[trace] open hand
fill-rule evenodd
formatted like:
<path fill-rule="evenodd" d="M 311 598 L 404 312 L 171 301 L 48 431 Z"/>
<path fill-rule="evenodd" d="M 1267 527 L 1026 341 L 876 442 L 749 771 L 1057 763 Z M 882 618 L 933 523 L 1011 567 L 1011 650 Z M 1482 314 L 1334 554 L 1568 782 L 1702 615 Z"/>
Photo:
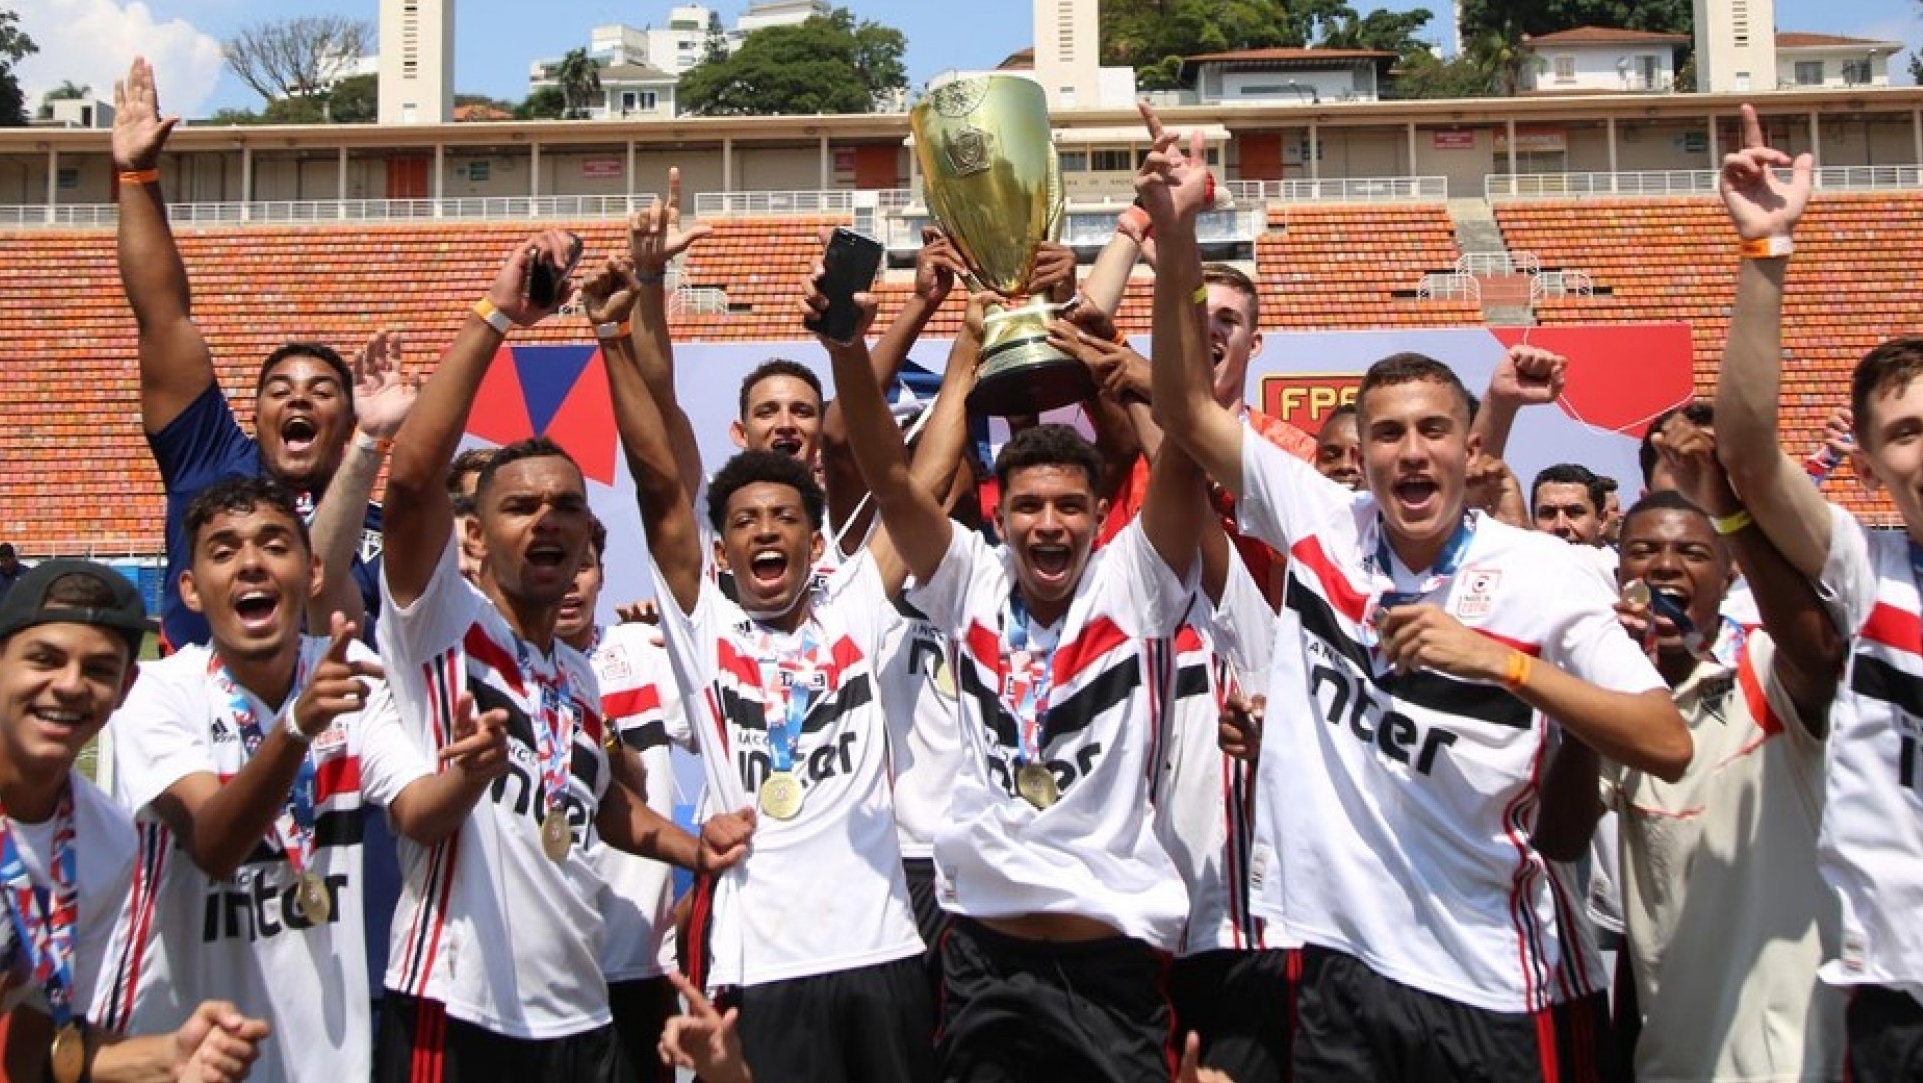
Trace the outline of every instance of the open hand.
<path fill-rule="evenodd" d="M 353 368 L 353 396 L 355 421 L 358 428 L 369 436 L 379 439 L 393 439 L 418 398 L 420 387 L 418 377 L 404 376 L 402 357 L 402 339 L 400 333 L 384 329 L 377 332 L 356 356 Z"/>
<path fill-rule="evenodd" d="M 164 116 L 160 110 L 153 70 L 145 57 L 135 57 L 126 78 L 114 84 L 114 120 L 111 137 L 111 156 L 116 171 L 136 171 L 155 168 L 168 137 L 181 118 Z"/>

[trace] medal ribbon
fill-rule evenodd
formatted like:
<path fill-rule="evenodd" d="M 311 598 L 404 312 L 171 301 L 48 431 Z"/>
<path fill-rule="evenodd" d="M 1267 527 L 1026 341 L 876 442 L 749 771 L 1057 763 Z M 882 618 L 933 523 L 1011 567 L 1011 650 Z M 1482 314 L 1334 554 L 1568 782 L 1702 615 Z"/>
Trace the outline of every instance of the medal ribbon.
<path fill-rule="evenodd" d="M 1473 518 L 1465 515 L 1426 574 L 1413 591 L 1398 591 L 1393 589 L 1392 560 L 1386 525 L 1378 515 L 1376 526 L 1376 543 L 1371 570 L 1390 582 L 1390 587 L 1377 596 L 1363 624 L 1362 633 L 1367 645 L 1373 648 L 1377 642 L 1376 624 L 1390 608 L 1413 603 L 1446 586 L 1460 569 L 1474 536 Z"/>
<path fill-rule="evenodd" d="M 316 767 L 311 748 L 305 754 L 287 799 L 271 830 L 296 877 L 305 872 L 312 859 L 316 813 Z M 210 656 L 209 675 L 228 700 L 228 711 L 240 735 L 244 753 L 251 759 L 265 738 L 253 696 L 242 688 L 216 656 Z M 290 704 L 297 702 L 309 679 L 309 661 L 303 647 L 287 700 Z"/>
<path fill-rule="evenodd" d="M 1028 643 L 1028 612 L 1018 589 L 1011 592 L 1003 617 L 1002 647 L 1000 661 L 1001 693 L 1004 704 L 1018 721 L 1017 765 L 1041 761 L 1041 731 L 1045 721 L 1052 689 L 1053 647 L 1045 653 L 1030 650 Z"/>
<path fill-rule="evenodd" d="M 791 772 L 794 758 L 815 693 L 825 689 L 825 675 L 814 625 L 811 621 L 802 626 L 798 651 L 783 651 L 775 646 L 773 636 L 765 631 L 759 631 L 756 654 L 767 721 L 768 741 L 772 772 Z"/>
<path fill-rule="evenodd" d="M 33 978 L 45 993 L 56 1030 L 65 1029 L 73 1020 L 73 966 L 77 928 L 77 864 L 72 787 L 63 787 L 55 813 L 52 852 L 47 858 L 47 867 L 54 886 L 51 894 L 34 885 L 13 835 L 13 826 L 4 809 L 0 809 L 0 883 L 4 883 L 9 915 L 18 940 L 26 951 Z"/>
<path fill-rule="evenodd" d="M 542 775 L 544 812 L 553 813 L 562 809 L 570 771 L 572 748 L 579 717 L 574 705 L 570 678 L 565 667 L 555 658 L 553 674 L 542 674 L 531 665 L 526 645 L 517 639 L 517 650 L 522 671 L 530 674 L 539 692 L 536 725 L 537 755 Z"/>

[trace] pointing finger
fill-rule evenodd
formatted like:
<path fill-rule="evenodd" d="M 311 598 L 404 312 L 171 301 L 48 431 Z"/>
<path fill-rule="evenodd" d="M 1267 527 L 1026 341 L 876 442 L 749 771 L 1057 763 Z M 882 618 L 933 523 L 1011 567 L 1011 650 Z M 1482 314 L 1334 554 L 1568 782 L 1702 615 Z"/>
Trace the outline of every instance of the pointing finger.
<path fill-rule="evenodd" d="M 1163 126 L 1154 108 L 1145 100 L 1139 100 L 1138 109 L 1146 125 L 1152 140 L 1159 140 L 1163 133 Z"/>
<path fill-rule="evenodd" d="M 356 634 L 356 627 L 354 623 L 347 620 L 341 612 L 335 611 L 331 616 L 330 621 L 332 638 L 325 657 L 326 661 L 341 663 L 345 662 L 348 646 Z"/>
<path fill-rule="evenodd" d="M 1762 148 L 1766 145 L 1758 116 L 1752 105 L 1746 103 L 1741 106 L 1741 110 L 1744 145 L 1749 148 Z"/>
<path fill-rule="evenodd" d="M 678 215 L 681 198 L 681 179 L 678 167 L 671 167 L 668 176 L 668 188 L 666 202 L 667 211 L 671 215 Z"/>

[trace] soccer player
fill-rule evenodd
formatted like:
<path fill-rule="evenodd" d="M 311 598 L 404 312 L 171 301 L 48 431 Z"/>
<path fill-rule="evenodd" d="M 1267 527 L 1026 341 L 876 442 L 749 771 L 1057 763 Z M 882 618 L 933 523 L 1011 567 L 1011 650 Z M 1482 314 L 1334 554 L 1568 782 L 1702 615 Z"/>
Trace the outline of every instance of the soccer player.
<path fill-rule="evenodd" d="M 1872 530 L 1841 507 L 1826 504 L 1800 464 L 1782 451 L 1779 417 L 1784 281 L 1797 227 L 1813 190 L 1813 156 L 1790 156 L 1767 146 L 1753 108 L 1743 106 L 1744 146 L 1726 157 L 1718 185 L 1738 236 L 1741 255 L 1728 343 L 1716 398 L 1716 448 L 1744 509 L 1724 519 L 1724 529 L 1746 529 L 1751 518 L 1797 572 L 1816 583 L 1838 625 L 1850 636 L 1848 672 L 1831 711 L 1825 802 L 1818 844 L 1819 867 L 1842 903 L 1841 945 L 1822 970 L 1824 980 L 1848 988 L 1846 1077 L 1867 1082 L 1913 1078 L 1923 1052 L 1923 930 L 1915 920 L 1916 900 L 1923 897 L 1923 793 L 1918 782 L 1919 689 L 1923 674 L 1917 633 L 1919 545 L 1923 540 L 1923 461 L 1918 455 L 1923 413 L 1923 339 L 1897 337 L 1874 348 L 1858 362 L 1851 381 L 1856 473 L 1882 487 L 1903 518 L 1903 532 Z M 1788 181 L 1774 171 L 1791 169 Z"/>
<path fill-rule="evenodd" d="M 877 670 L 895 617 L 888 595 L 902 573 L 880 539 L 818 584 L 813 567 L 823 551 L 823 497 L 809 470 L 790 456 L 753 448 L 733 456 L 708 482 L 706 512 L 718 567 L 734 575 L 733 600 L 709 577 L 691 491 L 667 434 L 687 424 L 671 402 L 664 412 L 636 359 L 617 345 L 610 352 L 610 386 L 649 545 L 669 657 L 706 772 L 709 808 L 755 810 L 751 856 L 731 874 L 699 884 L 689 950 L 695 982 L 740 1011 L 741 1048 L 762 1077 L 786 1080 L 932 1080 L 933 1011 L 899 851 L 890 791 L 888 735 L 877 687 Z M 586 290 L 640 291 L 643 310 L 660 303 L 656 265 L 643 263 L 636 283 L 629 267 L 612 262 Z M 648 256 L 668 236 L 659 218 L 637 217 L 632 249 Z"/>
<path fill-rule="evenodd" d="M 1187 354 L 1155 369 L 1157 419 L 1236 499 L 1244 529 L 1290 555 L 1287 589 L 1258 772 L 1258 841 L 1250 860 L 1258 913 L 1307 944 L 1293 1060 L 1297 1079 L 1538 1079 L 1556 1072 L 1552 1005 L 1593 989 L 1555 989 L 1561 962 L 1550 934 L 1558 907 L 1543 861 L 1527 840 L 1549 716 L 1603 755 L 1673 780 L 1690 761 L 1690 739 L 1657 673 L 1615 625 L 1611 596 L 1598 584 L 1586 589 L 1562 543 L 1463 513 L 1464 474 L 1471 454 L 1469 395 L 1450 369 L 1428 358 L 1402 354 L 1372 365 L 1357 394 L 1368 492 L 1356 495 L 1255 439 L 1211 396 L 1206 361 Z M 1162 183 L 1188 215 L 1204 201 L 1205 177 L 1178 162 Z M 1158 146 L 1167 140 L 1151 109 L 1143 108 Z M 1166 251 L 1172 231 L 1157 222 L 1158 243 Z"/>
<path fill-rule="evenodd" d="M 581 472 L 556 444 L 535 438 L 502 447 L 480 473 L 468 533 L 483 542 L 481 572 L 473 585 L 460 576 L 446 476 L 476 394 L 507 333 L 549 315 L 524 295 L 533 260 L 565 265 L 570 238 L 551 230 L 515 247 L 447 350 L 395 442 L 382 593 L 390 607 L 380 638 L 396 701 L 415 741 L 431 755 L 445 755 L 461 691 L 506 716 L 507 769 L 469 813 L 429 845 L 402 845 L 403 899 L 395 917 L 376 1078 L 404 1080 L 425 1064 L 461 1079 L 624 1079 L 633 1071 L 614 1035 L 599 953 L 605 884 L 590 854 L 598 842 L 700 870 L 740 860 L 747 826 L 727 816 L 712 818 L 701 842 L 659 816 L 608 770 L 598 685 L 586 659 L 554 635 L 559 610 L 589 547 L 592 522 Z"/>
<path fill-rule="evenodd" d="M 329 1079 L 370 1068 L 371 1032 L 367 996 L 361 843 L 362 805 L 386 805 L 403 831 L 440 792 L 399 731 L 371 652 L 353 640 L 354 626 L 336 613 L 330 637 L 301 635 L 304 605 L 319 588 L 320 572 L 291 492 L 264 478 L 229 478 L 204 489 L 186 509 L 192 560 L 178 587 L 190 608 L 208 619 L 212 639 L 142 667 L 142 678 L 112 722 L 118 755 L 114 795 L 140 826 L 141 858 L 116 936 L 112 985 L 103 991 L 105 1019 L 118 1028 L 147 1032 L 172 1024 L 201 999 L 222 995 L 276 1024 L 257 1069 L 265 1079 Z"/>
<path fill-rule="evenodd" d="M 87 561 L 51 560 L 26 573 L 0 601 L 0 879 L 7 891 L 0 912 L 0 1075 L 69 1083 L 163 1078 L 226 1080 L 244 1077 L 268 1025 L 242 1017 L 229 1002 L 198 1004 L 173 1033 L 129 1040 L 90 1022 L 112 932 L 132 877 L 137 847 L 134 829 L 125 812 L 75 768 L 76 757 L 104 726 L 135 680 L 135 662 L 145 631 L 145 609 L 131 583 L 110 568 Z"/>
<path fill-rule="evenodd" d="M 1197 540 L 1207 509 L 1195 464 L 1173 446 L 1157 454 L 1140 514 L 1098 553 L 1090 554 L 1103 507 L 1095 494 L 1103 463 L 1093 447 L 1065 427 L 1045 424 L 1019 433 L 997 457 L 999 549 L 953 524 L 901 461 L 901 441 L 877 389 L 856 378 L 866 363 L 860 341 L 829 345 L 856 453 L 892 540 L 918 584 L 910 600 L 951 638 L 965 758 L 951 793 L 950 822 L 934 839 L 938 886 L 954 920 L 942 947 L 943 991 L 939 1051 L 946 1079 L 1143 1078 L 1172 1075 L 1176 1065 L 1160 955 L 1176 946 L 1188 910 L 1180 879 L 1156 835 L 1149 791 L 1161 745 L 1170 645 L 1191 593 Z M 1206 368 L 1210 353 L 1199 255 L 1164 241 L 1156 292 L 1154 355 L 1181 351 Z"/>
<path fill-rule="evenodd" d="M 192 317 L 189 281 L 169 224 L 160 186 L 159 159 L 177 118 L 161 115 L 151 65 L 136 57 L 124 82 L 116 85 L 112 159 L 118 172 L 118 268 L 138 326 L 142 424 L 167 492 L 167 583 L 175 584 L 188 563 L 190 545 L 184 523 L 184 507 L 200 489 L 227 476 L 269 476 L 295 492 L 304 515 L 311 514 L 348 455 L 370 459 L 369 479 L 406 409 L 356 412 L 355 377 L 336 351 L 318 343 L 291 343 L 272 352 L 261 366 L 255 392 L 254 437 L 243 433 L 216 378 L 209 347 Z M 367 505 L 363 527 L 323 541 L 322 549 L 350 552 L 356 591 L 343 608 L 354 622 L 378 611 L 377 564 L 381 523 L 379 506 Z M 207 622 L 187 606 L 177 592 L 168 591 L 162 606 L 162 631 L 170 649 L 207 641 Z M 402 388 L 381 398 L 398 400 L 405 392 L 396 374 L 385 386 Z"/>
<path fill-rule="evenodd" d="M 1740 519 L 1741 506 L 1717 463 L 1709 434 L 1679 419 L 1657 435 L 1657 446 L 1683 491 L 1660 490 L 1633 506 L 1624 523 L 1620 577 L 1632 596 L 1622 607 L 1625 627 L 1637 642 L 1648 642 L 1697 745 L 1690 770 L 1675 784 L 1604 764 L 1600 804 L 1596 801 L 1596 759 L 1576 744 L 1563 749 L 1546 789 L 1572 784 L 1584 808 L 1566 831 L 1565 856 L 1579 855 L 1600 810 L 1619 813 L 1622 895 L 1642 1023 L 1634 1054 L 1635 1078 L 1650 1080 L 1831 1080 L 1842 1078 L 1842 996 L 1818 980 L 1818 968 L 1838 942 L 1838 910 L 1816 867 L 1816 838 L 1821 819 L 1827 721 L 1846 644 L 1809 581 L 1789 566 L 1762 533 Z M 1723 623 L 1718 608 L 1733 575 L 1732 548 L 1762 610 L 1762 626 L 1746 632 Z M 1739 639 L 1733 667 L 1708 650 L 1705 634 Z M 1538 838 L 1546 853 L 1551 849 L 1552 795 L 1546 797 Z M 1588 762 L 1577 772 L 1561 761 L 1573 753 Z M 1719 538 L 1718 522 L 1741 527 Z"/>
<path fill-rule="evenodd" d="M 589 552 L 559 610 L 554 635 L 587 657 L 599 682 L 610 769 L 665 819 L 674 815 L 674 778 L 669 742 L 672 734 L 686 740 L 686 723 L 658 630 L 640 623 L 598 624 L 595 612 L 604 582 L 607 530 L 596 520 Z M 671 866 L 601 845 L 593 855 L 610 890 L 605 912 L 606 932 L 601 954 L 615 1032 L 638 1079 L 654 1079 L 662 1075 L 657 1050 L 667 1020 L 679 1011 L 675 990 L 668 977 L 674 902 Z M 599 299 L 588 293 L 590 320 L 602 322 L 593 306 Z"/>

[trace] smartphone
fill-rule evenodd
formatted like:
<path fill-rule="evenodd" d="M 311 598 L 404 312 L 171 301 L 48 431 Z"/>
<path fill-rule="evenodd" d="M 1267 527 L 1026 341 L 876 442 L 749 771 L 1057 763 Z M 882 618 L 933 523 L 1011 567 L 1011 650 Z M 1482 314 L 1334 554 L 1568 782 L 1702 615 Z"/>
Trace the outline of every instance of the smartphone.
<path fill-rule="evenodd" d="M 855 335 L 859 314 L 854 302 L 855 294 L 871 289 L 884 254 L 882 242 L 844 227 L 837 227 L 825 251 L 822 262 L 823 272 L 816 281 L 818 287 L 828 300 L 827 309 L 804 320 L 804 325 L 811 331 L 837 342 L 849 342 Z"/>
<path fill-rule="evenodd" d="M 528 299 L 534 307 L 544 309 L 553 307 L 565 299 L 561 292 L 580 260 L 583 250 L 583 241 L 579 236 L 570 232 L 567 259 L 565 267 L 557 267 L 545 256 L 535 260 L 530 266 L 527 287 Z"/>

